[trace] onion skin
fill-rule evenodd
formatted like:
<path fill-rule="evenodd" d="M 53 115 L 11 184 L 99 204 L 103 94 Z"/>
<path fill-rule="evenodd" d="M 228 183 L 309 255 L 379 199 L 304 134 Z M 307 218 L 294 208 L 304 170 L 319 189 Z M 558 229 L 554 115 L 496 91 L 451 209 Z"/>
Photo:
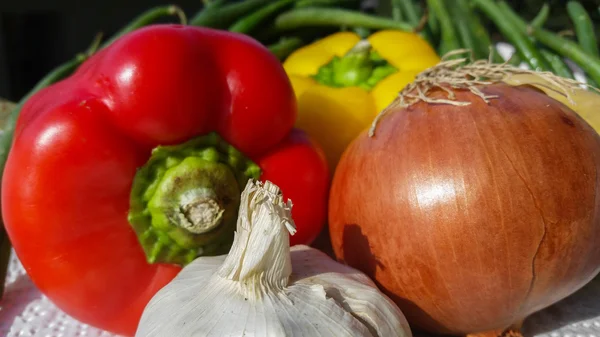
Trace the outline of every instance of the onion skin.
<path fill-rule="evenodd" d="M 329 224 L 332 245 L 337 258 L 369 275 L 385 293 L 397 303 L 412 326 L 429 332 L 459 335 L 496 331 L 520 323 L 529 315 L 556 302 L 578 290 L 598 273 L 600 265 L 600 201 L 599 197 L 600 137 L 585 121 L 569 108 L 530 86 L 512 87 L 503 83 L 480 88 L 485 94 L 501 96 L 487 104 L 468 91 L 455 91 L 458 101 L 471 101 L 471 105 L 461 107 L 420 102 L 406 109 L 394 108 L 379 122 L 373 139 L 365 131 L 348 147 L 337 168 L 330 193 Z M 446 98 L 440 90 L 431 97 Z"/>
<path fill-rule="evenodd" d="M 600 93 L 591 89 L 576 88 L 570 89 L 571 102 L 558 87 L 545 79 L 535 74 L 513 74 L 502 81 L 510 85 L 519 85 L 526 84 L 531 85 L 543 91 L 551 97 L 563 103 L 576 112 L 589 124 L 598 132 L 600 132 Z"/>

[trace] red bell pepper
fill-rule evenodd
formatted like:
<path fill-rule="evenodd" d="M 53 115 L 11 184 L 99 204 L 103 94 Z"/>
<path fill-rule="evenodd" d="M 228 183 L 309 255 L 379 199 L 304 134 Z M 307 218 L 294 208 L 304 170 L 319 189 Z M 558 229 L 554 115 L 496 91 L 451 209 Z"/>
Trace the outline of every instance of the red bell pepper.
<path fill-rule="evenodd" d="M 89 59 L 72 76 L 41 91 L 29 99 L 21 112 L 2 184 L 2 209 L 7 231 L 17 254 L 33 281 L 59 308 L 80 321 L 118 334 L 133 335 L 144 307 L 152 296 L 178 273 L 181 267 L 197 256 L 226 253 L 232 242 L 241 190 L 249 177 L 273 181 L 294 204 L 293 214 L 298 230 L 291 243 L 310 244 L 324 225 L 328 185 L 328 169 L 322 153 L 301 131 L 293 129 L 296 116 L 296 104 L 293 90 L 280 63 L 266 48 L 245 35 L 203 28 L 175 25 L 155 25 L 129 33 Z"/>

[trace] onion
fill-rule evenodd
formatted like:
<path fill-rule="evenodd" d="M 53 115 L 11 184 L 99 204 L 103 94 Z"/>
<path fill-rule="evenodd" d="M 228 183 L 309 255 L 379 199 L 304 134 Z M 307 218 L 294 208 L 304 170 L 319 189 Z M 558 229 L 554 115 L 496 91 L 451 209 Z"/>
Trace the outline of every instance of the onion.
<path fill-rule="evenodd" d="M 532 85 L 541 90 L 551 97 L 565 104 L 576 112 L 598 132 L 600 132 L 600 93 L 598 89 L 594 90 L 589 90 L 579 87 L 574 87 L 569 90 L 569 96 L 565 95 L 564 91 L 555 84 L 551 83 L 546 79 L 535 74 L 514 74 L 503 79 L 503 82 L 512 85 L 518 85 L 527 84 Z"/>
<path fill-rule="evenodd" d="M 412 327 L 435 333 L 497 335 L 510 329 L 516 332 L 526 317 L 570 295 L 593 278 L 600 269 L 600 174 L 600 138 L 591 126 L 570 108 L 531 86 L 512 86 L 500 81 L 506 73 L 524 71 L 507 66 L 477 64 L 456 66 L 460 62 L 444 61 L 437 67 L 418 76 L 416 81 L 401 93 L 399 101 L 388 108 L 371 137 L 366 131 L 353 141 L 342 157 L 334 177 L 330 197 L 329 224 L 333 250 L 338 259 L 368 274 L 402 310 Z M 570 84 L 559 78 L 551 78 L 563 88 Z"/>

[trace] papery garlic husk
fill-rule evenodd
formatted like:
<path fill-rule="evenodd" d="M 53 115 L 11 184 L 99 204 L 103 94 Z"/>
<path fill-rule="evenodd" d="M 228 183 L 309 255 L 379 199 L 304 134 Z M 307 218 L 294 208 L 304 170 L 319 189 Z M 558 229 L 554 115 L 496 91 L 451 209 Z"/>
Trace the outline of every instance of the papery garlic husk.
<path fill-rule="evenodd" d="M 303 336 L 310 337 L 329 336 L 412 337 L 411 331 L 403 314 L 393 302 L 377 289 L 374 283 L 361 272 L 336 262 L 323 253 L 307 246 L 295 246 L 290 249 L 288 231 L 294 234 L 295 228 L 291 216 L 291 202 L 284 203 L 279 187 L 269 182 L 263 183 L 250 180 L 243 191 L 234 242 L 228 255 L 212 257 L 199 257 L 181 271 L 178 276 L 155 295 L 144 311 L 135 337 L 248 336 Z"/>

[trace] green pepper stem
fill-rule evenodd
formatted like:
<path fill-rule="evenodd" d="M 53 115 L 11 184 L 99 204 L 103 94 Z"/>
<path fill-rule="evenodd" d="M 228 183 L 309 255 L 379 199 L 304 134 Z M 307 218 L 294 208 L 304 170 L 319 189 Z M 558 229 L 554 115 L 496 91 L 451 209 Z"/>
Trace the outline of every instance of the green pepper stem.
<path fill-rule="evenodd" d="M 177 224 L 181 227 L 184 228 L 190 232 L 196 234 L 201 234 L 212 230 L 220 224 L 223 217 L 224 209 L 219 201 L 219 198 L 213 189 L 204 187 L 202 188 L 194 189 L 181 196 L 180 202 L 181 216 L 182 220 Z"/>
<path fill-rule="evenodd" d="M 343 57 L 337 62 L 333 63 L 333 80 L 335 83 L 345 87 L 358 85 L 366 81 L 370 76 L 373 70 L 373 63 L 370 58 L 371 46 L 368 40 L 361 40 Z"/>
<path fill-rule="evenodd" d="M 212 255 L 226 253 L 231 244 L 239 205 L 241 188 L 249 178 L 257 178 L 261 175 L 258 166 L 246 158 L 238 151 L 213 133 L 175 146 L 160 146 L 154 149 L 148 162 L 138 170 L 134 179 L 130 202 L 129 221 L 138 236 L 149 263 L 170 263 L 184 265 L 201 255 Z"/>
<path fill-rule="evenodd" d="M 349 87 L 356 86 L 368 90 L 372 89 L 378 82 L 397 71 L 397 69 L 379 56 L 372 48 L 368 40 L 361 40 L 349 51 L 342 57 L 335 57 L 328 63 L 319 69 L 318 73 L 314 77 L 316 81 L 324 85 L 334 87 Z"/>

